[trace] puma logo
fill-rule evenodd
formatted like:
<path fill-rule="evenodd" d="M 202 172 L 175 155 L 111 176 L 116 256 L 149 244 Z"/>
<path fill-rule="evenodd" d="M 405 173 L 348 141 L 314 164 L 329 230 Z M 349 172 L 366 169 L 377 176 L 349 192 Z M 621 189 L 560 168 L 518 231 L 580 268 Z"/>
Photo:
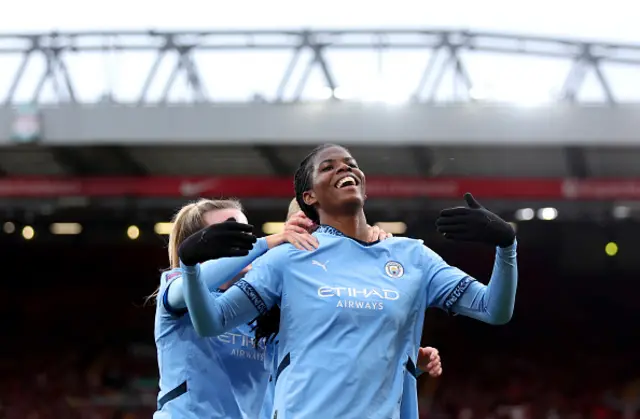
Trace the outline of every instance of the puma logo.
<path fill-rule="evenodd" d="M 312 265 L 318 266 L 322 268 L 325 272 L 327 272 L 327 268 L 326 265 L 330 262 L 328 261 L 324 263 L 324 264 L 316 260 L 312 260 Z"/>

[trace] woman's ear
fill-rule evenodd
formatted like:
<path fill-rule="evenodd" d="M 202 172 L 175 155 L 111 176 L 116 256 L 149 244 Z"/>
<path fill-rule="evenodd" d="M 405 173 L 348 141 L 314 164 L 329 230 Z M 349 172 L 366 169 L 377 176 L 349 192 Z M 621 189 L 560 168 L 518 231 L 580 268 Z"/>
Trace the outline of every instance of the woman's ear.
<path fill-rule="evenodd" d="M 306 205 L 312 206 L 316 204 L 317 200 L 313 191 L 307 191 L 303 193 L 303 201 L 304 201 Z"/>

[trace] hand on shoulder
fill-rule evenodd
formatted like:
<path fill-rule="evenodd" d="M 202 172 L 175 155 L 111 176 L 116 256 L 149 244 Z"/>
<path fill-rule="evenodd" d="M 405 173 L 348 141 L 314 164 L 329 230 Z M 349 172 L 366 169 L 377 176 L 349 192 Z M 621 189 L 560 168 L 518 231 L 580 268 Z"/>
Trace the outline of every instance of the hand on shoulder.
<path fill-rule="evenodd" d="M 290 243 L 300 250 L 306 250 L 311 251 L 316 249 L 319 245 L 317 238 L 311 235 L 311 232 L 314 231 L 317 226 L 300 211 L 292 216 L 290 218 L 285 224 L 284 231 L 267 237 L 267 244 L 270 249 L 278 245 L 285 243 Z"/>

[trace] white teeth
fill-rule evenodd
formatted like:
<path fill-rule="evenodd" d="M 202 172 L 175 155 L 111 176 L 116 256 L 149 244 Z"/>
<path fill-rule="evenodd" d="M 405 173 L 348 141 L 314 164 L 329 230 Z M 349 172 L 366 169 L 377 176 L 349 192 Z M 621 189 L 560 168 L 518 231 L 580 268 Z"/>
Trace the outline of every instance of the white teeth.
<path fill-rule="evenodd" d="M 343 178 L 337 182 L 336 187 L 336 188 L 340 188 L 346 184 L 349 183 L 353 185 L 355 185 L 357 184 L 356 180 L 352 177 L 350 176 L 346 176 L 348 177 Z"/>

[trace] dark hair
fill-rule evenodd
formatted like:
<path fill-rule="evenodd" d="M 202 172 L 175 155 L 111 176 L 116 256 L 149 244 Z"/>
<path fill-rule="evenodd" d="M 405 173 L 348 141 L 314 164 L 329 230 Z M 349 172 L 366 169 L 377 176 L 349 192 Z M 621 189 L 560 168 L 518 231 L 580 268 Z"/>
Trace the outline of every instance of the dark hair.
<path fill-rule="evenodd" d="M 303 197 L 304 192 L 312 188 L 313 182 L 313 161 L 316 155 L 321 151 L 330 147 L 344 147 L 333 144 L 323 144 L 313 149 L 301 162 L 294 176 L 294 187 L 296 200 L 301 209 L 307 217 L 317 224 L 320 222 L 317 210 L 312 206 L 305 203 Z M 262 339 L 267 343 L 274 339 L 279 332 L 280 318 L 280 308 L 275 306 L 264 314 L 259 316 L 256 320 L 255 333 L 255 343 L 256 347 Z"/>

